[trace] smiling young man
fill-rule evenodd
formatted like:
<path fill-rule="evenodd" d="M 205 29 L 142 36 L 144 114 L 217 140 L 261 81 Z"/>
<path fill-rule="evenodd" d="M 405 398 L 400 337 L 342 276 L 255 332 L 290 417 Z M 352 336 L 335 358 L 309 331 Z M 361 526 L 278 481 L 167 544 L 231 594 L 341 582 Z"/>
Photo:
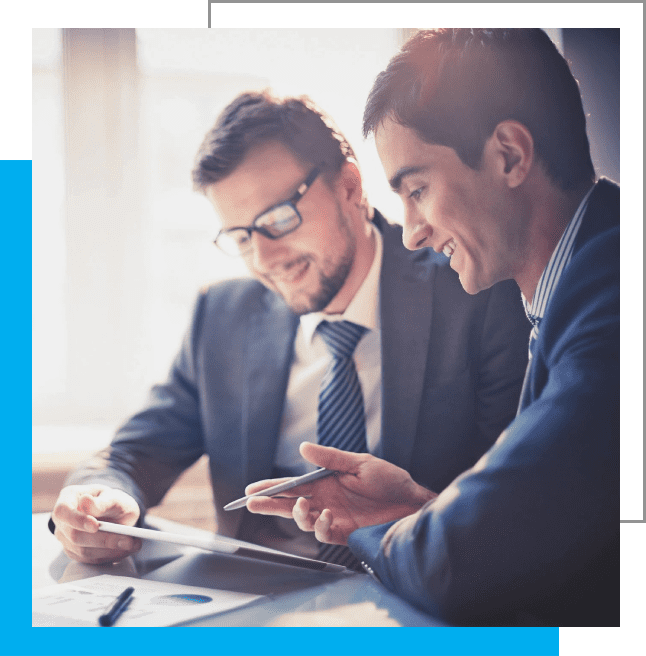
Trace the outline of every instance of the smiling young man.
<path fill-rule="evenodd" d="M 54 531 L 70 558 L 92 563 L 118 560 L 137 550 L 139 541 L 97 531 L 97 517 L 128 524 L 142 523 L 146 509 L 158 504 L 177 476 L 204 454 L 208 454 L 218 532 L 298 554 L 358 566 L 350 553 L 332 553 L 288 519 L 262 517 L 245 511 L 223 512 L 223 506 L 243 495 L 246 484 L 269 476 L 302 474 L 311 468 L 299 454 L 299 443 L 329 437 L 319 403 L 328 388 L 324 383 L 337 363 L 325 341 L 333 323 L 361 336 L 351 357 L 339 358 L 353 382 L 352 411 L 355 447 L 400 466 L 430 488 L 441 489 L 482 455 L 515 414 L 527 356 L 528 329 L 514 283 L 505 283 L 475 297 L 465 293 L 445 257 L 427 249 L 414 254 L 403 247 L 401 228 L 390 224 L 367 203 L 354 153 L 333 122 L 307 99 L 278 99 L 267 93 L 245 93 L 236 98 L 224 111 L 201 145 L 193 174 L 194 186 L 211 201 L 222 224 L 215 244 L 231 256 L 243 258 L 252 277 L 209 286 L 200 293 L 188 332 L 166 382 L 153 388 L 147 406 L 120 428 L 110 446 L 70 477 L 53 510 Z"/>
<path fill-rule="evenodd" d="M 409 473 L 371 455 L 350 453 L 306 443 L 300 451 L 310 463 L 343 473 L 291 491 L 292 499 L 252 499 L 247 504 L 250 511 L 289 517 L 322 541 L 349 545 L 389 589 L 450 622 L 462 624 L 537 624 L 567 626 L 617 626 L 619 622 L 619 188 L 612 181 L 595 179 L 579 88 L 563 58 L 542 30 L 451 30 L 421 31 L 409 41 L 376 79 L 364 112 L 364 134 L 374 133 L 377 149 L 391 187 L 400 195 L 405 207 L 404 243 L 411 249 L 431 248 L 447 256 L 465 291 L 474 295 L 512 278 L 518 284 L 532 329 L 529 364 L 517 417 L 482 458 L 443 490 L 434 490 Z M 275 480 L 249 486 L 246 493 L 258 492 Z"/>
<path fill-rule="evenodd" d="M 249 153 L 231 174 L 223 179 L 208 186 L 205 192 L 222 221 L 222 229 L 219 239 L 227 238 L 250 247 L 242 255 L 251 273 L 267 287 L 277 293 L 297 315 L 324 311 L 329 314 L 342 313 L 347 307 L 368 273 L 375 255 L 375 238 L 371 225 L 362 212 L 344 212 L 339 198 L 361 195 L 361 178 L 355 163 L 346 162 L 334 182 L 326 183 L 330 173 L 300 162 L 283 143 L 273 141 L 261 145 Z M 239 226 L 259 225 L 257 217 L 275 212 L 275 206 L 290 194 L 295 185 L 298 180 L 297 188 L 299 212 L 306 218 L 298 227 L 298 232 L 280 239 L 271 239 L 256 230 L 250 234 Z M 279 161 L 281 166 L 271 166 Z M 235 229 L 240 234 L 232 236 Z"/>

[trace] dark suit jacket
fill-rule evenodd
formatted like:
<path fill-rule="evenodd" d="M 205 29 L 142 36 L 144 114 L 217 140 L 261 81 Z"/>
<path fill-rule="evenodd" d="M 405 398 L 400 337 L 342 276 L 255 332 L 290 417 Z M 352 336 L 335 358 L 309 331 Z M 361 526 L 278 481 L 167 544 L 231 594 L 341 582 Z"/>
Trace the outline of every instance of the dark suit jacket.
<path fill-rule="evenodd" d="M 109 447 L 71 476 L 67 483 L 103 482 L 129 492 L 143 509 L 157 505 L 176 478 L 203 454 L 209 454 L 218 532 L 253 541 L 255 529 L 270 519 L 243 511 L 223 513 L 221 507 L 242 495 L 248 483 L 271 476 L 298 320 L 279 297 L 255 280 L 235 280 L 215 285 L 200 293 L 191 325 L 165 384 L 153 387 L 147 407 L 124 424 Z M 390 225 L 377 212 L 375 222 L 383 237 L 383 261 L 380 285 L 383 388 L 382 457 L 410 471 L 417 481 L 441 491 L 454 477 L 474 463 L 489 447 L 515 414 L 527 360 L 529 325 L 523 312 L 518 287 L 511 281 L 472 297 L 464 292 L 446 257 L 429 249 L 411 253 L 402 246 L 401 228 Z"/>
<path fill-rule="evenodd" d="M 419 512 L 399 522 L 356 530 L 348 541 L 354 552 L 371 566 L 387 587 L 428 611 L 456 624 L 543 624 L 561 626 L 616 626 L 619 622 L 619 187 L 603 179 L 594 188 L 576 240 L 574 254 L 559 282 L 542 321 L 518 416 L 483 459 Z"/>

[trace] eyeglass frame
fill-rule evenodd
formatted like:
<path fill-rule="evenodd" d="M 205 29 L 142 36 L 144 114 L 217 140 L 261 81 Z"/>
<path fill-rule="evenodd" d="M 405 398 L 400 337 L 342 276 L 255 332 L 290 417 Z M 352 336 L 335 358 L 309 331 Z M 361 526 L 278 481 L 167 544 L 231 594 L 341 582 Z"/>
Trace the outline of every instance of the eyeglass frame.
<path fill-rule="evenodd" d="M 249 226 L 236 226 L 220 230 L 213 242 L 223 253 L 232 257 L 240 257 L 252 251 L 251 237 L 253 232 L 257 232 L 268 239 L 277 240 L 293 232 L 302 224 L 303 220 L 301 215 L 296 206 L 296 204 L 305 194 L 309 190 L 321 171 L 320 167 L 315 167 L 308 175 L 304 181 L 299 185 L 297 190 L 293 196 L 287 200 L 278 203 L 265 210 L 255 218 Z M 298 219 L 298 223 L 284 232 L 278 235 L 273 235 L 265 227 L 254 225 L 264 216 L 276 210 L 277 208 L 286 205 L 290 206 Z M 249 240 L 249 247 L 237 254 L 233 254 L 222 248 L 218 243 L 220 236 L 237 230 L 246 230 Z"/>

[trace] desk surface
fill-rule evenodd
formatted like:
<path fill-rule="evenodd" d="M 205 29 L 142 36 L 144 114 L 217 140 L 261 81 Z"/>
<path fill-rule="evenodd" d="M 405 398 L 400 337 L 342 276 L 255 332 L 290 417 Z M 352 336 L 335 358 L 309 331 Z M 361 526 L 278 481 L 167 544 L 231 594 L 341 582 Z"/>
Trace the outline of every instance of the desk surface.
<path fill-rule="evenodd" d="M 190 626 L 441 626 L 440 622 L 414 608 L 388 591 L 369 576 L 361 574 L 339 576 L 221 556 L 192 548 L 145 540 L 141 552 L 117 564 L 97 566 L 80 564 L 68 558 L 47 527 L 48 513 L 32 515 L 32 585 L 34 589 L 57 583 L 83 579 L 102 574 L 118 575 L 204 587 L 244 590 L 268 595 L 253 605 L 191 622 Z M 202 531 L 165 520 L 150 517 L 151 527 L 196 535 L 210 535 Z"/>

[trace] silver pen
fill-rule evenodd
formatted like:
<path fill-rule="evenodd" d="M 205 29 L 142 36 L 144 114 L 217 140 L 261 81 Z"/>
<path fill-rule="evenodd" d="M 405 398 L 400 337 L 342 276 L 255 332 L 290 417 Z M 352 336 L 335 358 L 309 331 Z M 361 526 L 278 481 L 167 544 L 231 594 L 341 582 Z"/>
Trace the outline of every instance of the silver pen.
<path fill-rule="evenodd" d="M 335 470 L 330 470 L 322 468 L 306 474 L 292 479 L 286 482 L 276 485 L 236 500 L 223 507 L 225 511 L 233 510 L 241 508 L 245 506 L 248 499 L 258 496 L 275 496 L 283 492 L 303 484 L 309 483 L 337 473 Z"/>

